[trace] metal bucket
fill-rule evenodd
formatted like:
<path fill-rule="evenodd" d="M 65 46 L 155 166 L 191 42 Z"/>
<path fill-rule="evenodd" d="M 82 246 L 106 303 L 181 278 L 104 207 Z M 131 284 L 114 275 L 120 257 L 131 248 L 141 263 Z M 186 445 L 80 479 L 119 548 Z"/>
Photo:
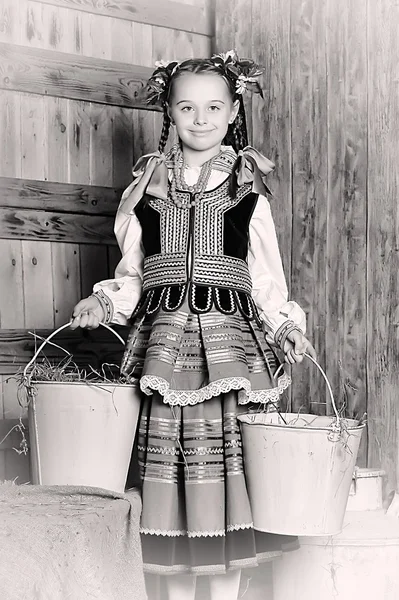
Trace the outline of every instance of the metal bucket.
<path fill-rule="evenodd" d="M 337 410 L 330 385 L 323 370 L 311 357 L 307 355 L 321 371 L 327 383 L 336 417 L 327 417 L 308 414 L 280 413 L 248 413 L 238 417 L 241 423 L 246 477 L 255 530 L 279 534 L 307 536 L 334 535 L 341 531 L 362 432 L 365 426 L 356 420 L 340 418 Z"/>
<path fill-rule="evenodd" d="M 31 455 L 32 483 L 43 485 L 73 485 L 99 487 L 118 492 L 124 492 L 140 408 L 140 392 L 137 385 L 88 382 L 47 382 L 29 381 L 29 369 L 44 346 L 55 334 L 70 324 L 68 323 L 51 334 L 40 347 L 25 369 L 24 374 L 29 384 L 29 394 L 28 415 Z M 106 326 L 111 331 L 124 343 L 123 339 L 114 331 Z"/>

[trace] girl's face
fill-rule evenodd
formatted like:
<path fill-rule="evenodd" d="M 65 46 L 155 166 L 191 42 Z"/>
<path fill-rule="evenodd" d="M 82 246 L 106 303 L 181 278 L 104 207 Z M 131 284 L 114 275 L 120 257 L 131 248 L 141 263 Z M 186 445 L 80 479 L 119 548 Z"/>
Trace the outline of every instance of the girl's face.
<path fill-rule="evenodd" d="M 174 81 L 169 107 L 169 114 L 176 127 L 177 133 L 181 141 L 183 149 L 192 153 L 204 153 L 207 160 L 220 152 L 221 144 L 227 132 L 228 125 L 234 121 L 239 109 L 238 101 L 233 103 L 228 87 L 223 78 L 215 74 L 197 74 L 185 73 Z"/>

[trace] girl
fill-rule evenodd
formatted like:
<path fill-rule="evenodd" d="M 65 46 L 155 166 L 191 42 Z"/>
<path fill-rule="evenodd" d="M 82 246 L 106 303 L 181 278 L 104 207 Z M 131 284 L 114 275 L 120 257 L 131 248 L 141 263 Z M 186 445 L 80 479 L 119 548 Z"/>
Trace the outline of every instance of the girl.
<path fill-rule="evenodd" d="M 134 181 L 123 194 L 114 229 L 123 255 L 113 279 L 95 284 L 93 295 L 80 301 L 74 309 L 72 327 L 95 328 L 100 321 L 132 325 L 121 367 L 122 374 L 139 377 L 143 398 L 138 437 L 143 506 L 141 527 L 144 567 L 147 572 L 165 575 L 169 600 L 193 600 L 197 575 L 209 575 L 210 599 L 237 600 L 241 570 L 275 558 L 295 543 L 295 539 L 254 531 L 245 482 L 238 414 L 252 407 L 268 409 L 290 383 L 287 374 L 273 378 L 279 363 L 274 348 L 280 347 L 288 363 L 302 362 L 304 352 L 315 353 L 305 336 L 305 314 L 295 302 L 287 301 L 287 290 L 263 177 L 275 166 L 248 145 L 242 94 L 248 88 L 261 91 L 255 79 L 262 71 L 250 60 L 239 60 L 234 51 L 208 59 L 159 64 L 146 87 L 148 103 L 161 103 L 165 114 L 158 152 L 141 158 L 133 170 Z M 171 126 L 175 127 L 179 142 L 165 156 L 164 151 Z"/>

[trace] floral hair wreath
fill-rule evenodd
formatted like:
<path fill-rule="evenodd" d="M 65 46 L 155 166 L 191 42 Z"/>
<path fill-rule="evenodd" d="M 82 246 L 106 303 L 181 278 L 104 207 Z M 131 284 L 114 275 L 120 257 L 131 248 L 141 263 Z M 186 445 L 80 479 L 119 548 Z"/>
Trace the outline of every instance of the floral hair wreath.
<path fill-rule="evenodd" d="M 220 68 L 222 74 L 230 81 L 234 84 L 236 94 L 241 95 L 247 91 L 260 94 L 263 99 L 262 90 L 259 83 L 256 78 L 263 74 L 264 69 L 258 65 L 251 59 L 240 59 L 235 50 L 231 50 L 226 53 L 222 53 L 213 55 L 210 60 L 215 66 Z M 144 100 L 146 104 L 164 106 L 167 102 L 170 84 L 173 76 L 178 69 L 181 63 L 177 61 L 170 62 L 161 60 L 155 63 L 156 68 L 143 90 L 144 96 Z"/>

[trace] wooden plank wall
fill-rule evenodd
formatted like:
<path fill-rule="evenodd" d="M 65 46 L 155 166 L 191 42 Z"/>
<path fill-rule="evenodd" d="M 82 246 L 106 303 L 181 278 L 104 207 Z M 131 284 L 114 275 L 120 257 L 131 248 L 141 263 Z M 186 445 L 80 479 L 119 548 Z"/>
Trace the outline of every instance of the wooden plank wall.
<path fill-rule="evenodd" d="M 243 55 L 252 57 L 266 67 L 263 83 L 265 102 L 255 96 L 248 104 L 254 122 L 252 142 L 276 163 L 276 171 L 269 180 L 274 193 L 273 209 L 291 295 L 308 313 L 308 332 L 316 347 L 321 365 L 325 365 L 339 404 L 348 416 L 359 417 L 367 410 L 369 419 L 368 434 L 364 436 L 358 464 L 384 468 L 387 474 L 386 497 L 390 496 L 397 484 L 395 472 L 398 467 L 397 394 L 399 387 L 398 310 L 398 176 L 397 172 L 399 108 L 397 91 L 399 7 L 393 0 L 368 1 L 360 0 L 216 0 L 216 49 L 221 52 L 234 46 Z M 323 412 L 328 401 L 322 380 L 311 366 L 295 367 L 292 401 L 296 410 Z"/>
<path fill-rule="evenodd" d="M 136 109 L 134 93 L 159 59 L 181 59 L 193 56 L 209 56 L 212 36 L 211 12 L 208 0 L 164 0 L 156 2 L 115 0 L 111 3 L 99 3 L 92 0 L 1 0 L 0 8 L 0 336 L 3 341 L 26 338 L 25 330 L 52 329 L 66 322 L 76 301 L 90 292 L 93 283 L 112 274 L 119 255 L 112 236 L 112 221 L 122 188 L 128 184 L 133 162 L 140 154 L 156 149 L 160 128 L 160 113 Z M 17 369 L 6 359 L 0 370 L 0 419 L 17 419 L 24 415 L 17 401 L 16 381 L 9 376 Z M 29 480 L 28 458 L 13 451 L 15 436 L 0 447 L 0 479 L 16 479 L 20 484 Z M 31 350 L 25 346 L 21 351 L 22 364 Z M 3 422 L 0 431 L 6 431 L 8 424 Z"/>

